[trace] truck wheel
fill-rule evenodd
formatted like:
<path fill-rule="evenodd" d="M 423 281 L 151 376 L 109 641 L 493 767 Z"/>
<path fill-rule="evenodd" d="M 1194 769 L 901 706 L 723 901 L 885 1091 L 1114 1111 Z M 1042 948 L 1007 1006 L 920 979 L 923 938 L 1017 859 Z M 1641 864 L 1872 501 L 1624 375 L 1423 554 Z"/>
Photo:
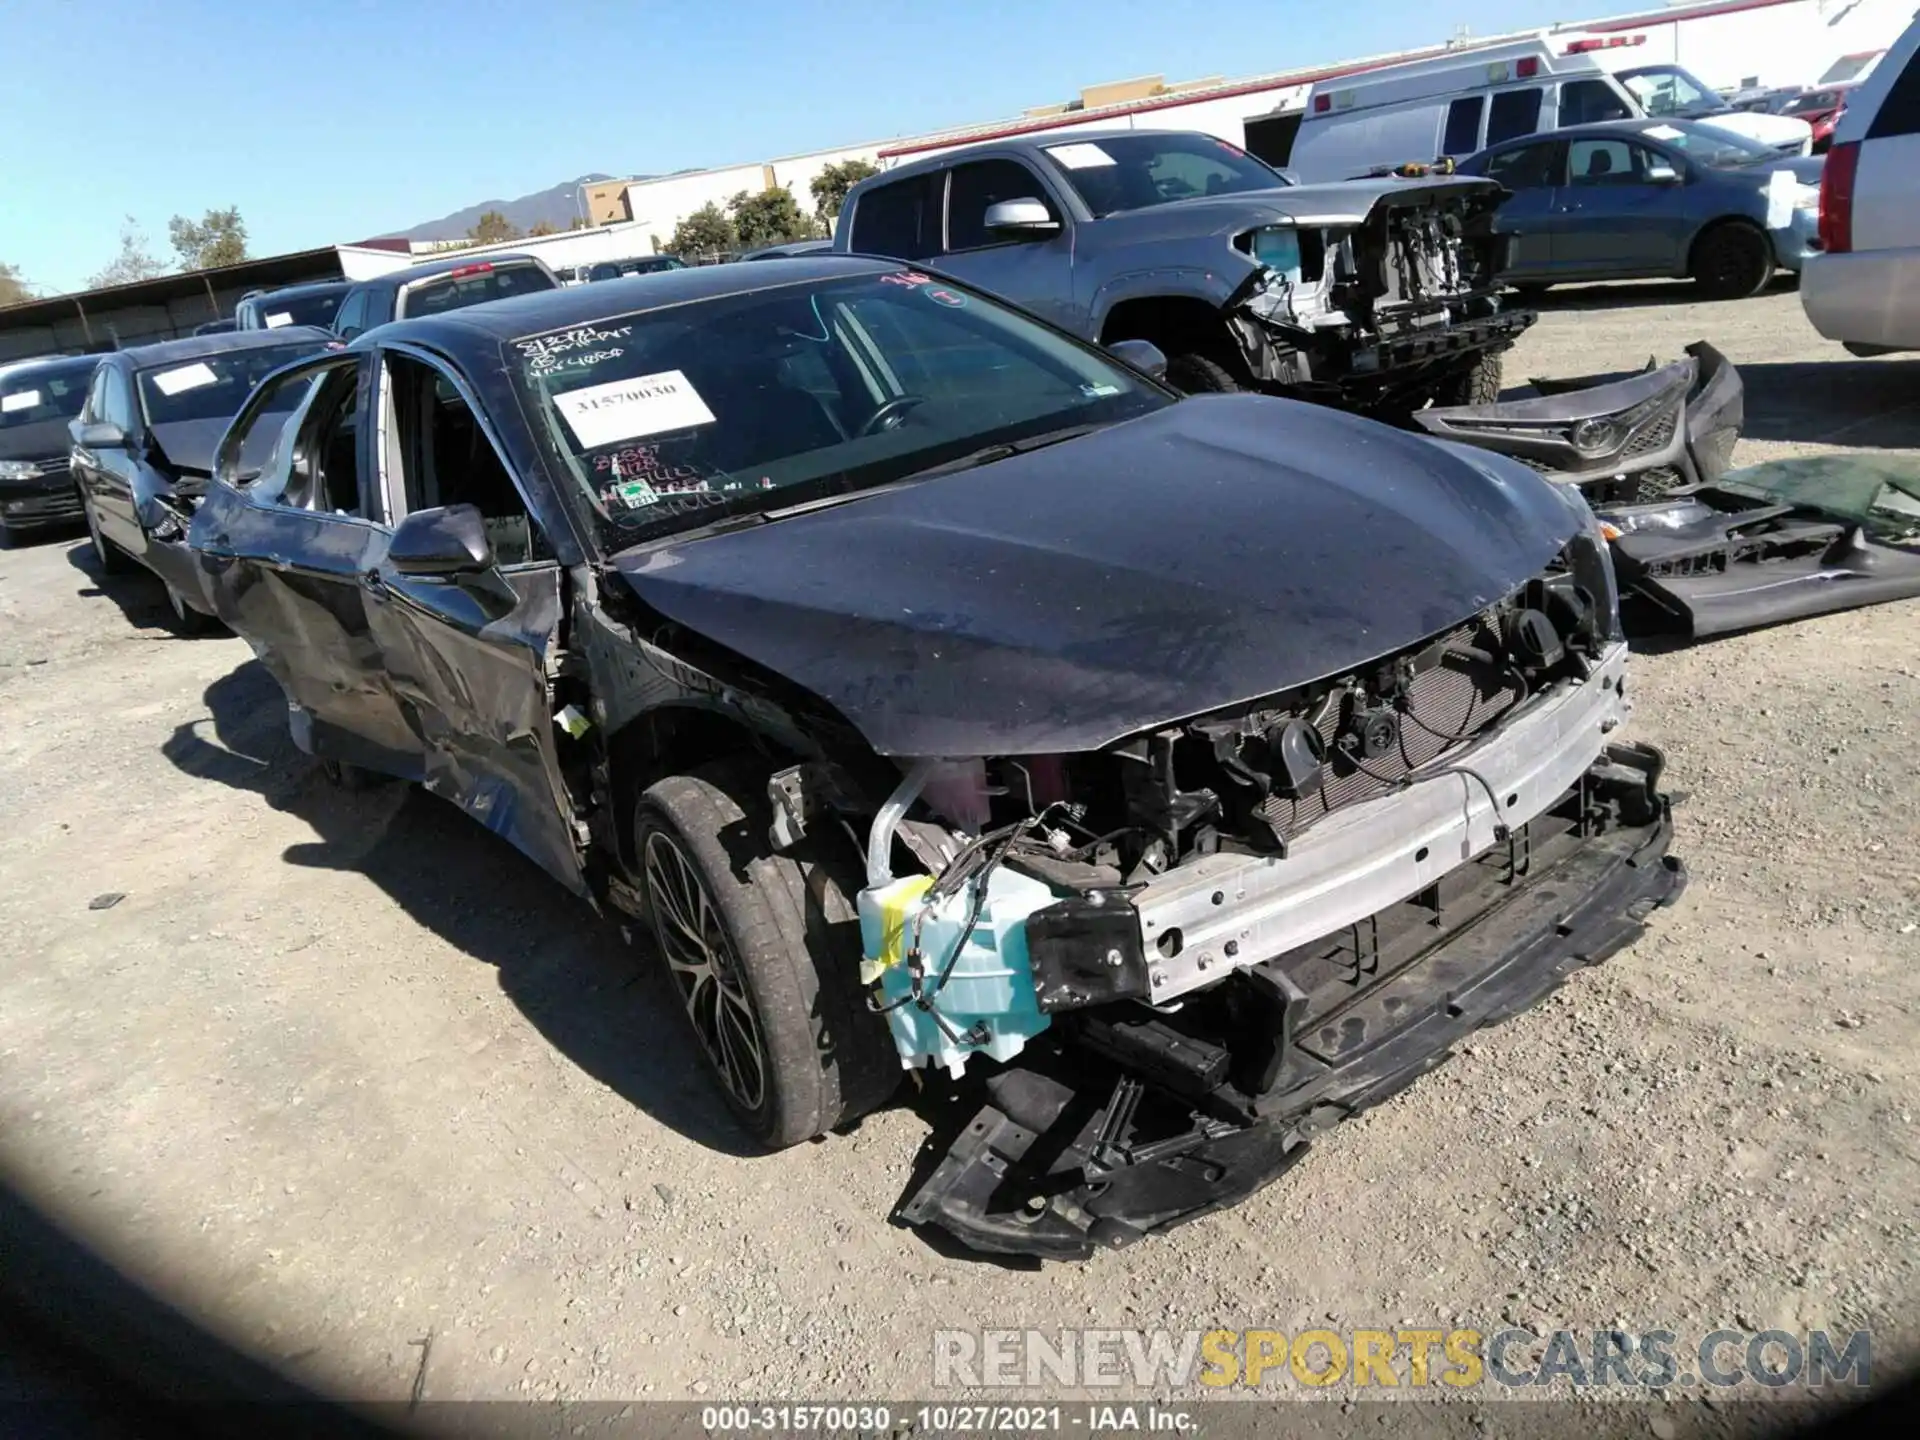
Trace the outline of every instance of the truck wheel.
<path fill-rule="evenodd" d="M 771 1149 L 792 1146 L 857 1117 L 888 1099 L 904 1073 L 882 1019 L 868 1011 L 858 979 L 858 917 L 845 888 L 818 861 L 772 852 L 767 843 L 768 806 L 744 767 L 722 767 L 692 775 L 669 776 L 646 789 L 638 805 L 635 847 L 652 934 L 684 1016 L 729 1107 L 753 1136 Z"/>
<path fill-rule="evenodd" d="M 1774 268 L 1774 258 L 1769 238 L 1752 225 L 1729 221 L 1712 228 L 1695 243 L 1690 273 L 1702 295 L 1714 299 L 1743 299 L 1758 294 L 1770 281 Z"/>
<path fill-rule="evenodd" d="M 1474 357 L 1471 365 L 1447 376 L 1436 392 L 1435 403 L 1442 406 L 1470 406 L 1496 403 L 1500 399 L 1503 373 L 1503 356 L 1497 351 L 1483 351 Z"/>
<path fill-rule="evenodd" d="M 1244 388 L 1221 364 L 1199 353 L 1188 352 L 1171 356 L 1164 377 L 1167 384 L 1185 394 L 1238 392 Z"/>

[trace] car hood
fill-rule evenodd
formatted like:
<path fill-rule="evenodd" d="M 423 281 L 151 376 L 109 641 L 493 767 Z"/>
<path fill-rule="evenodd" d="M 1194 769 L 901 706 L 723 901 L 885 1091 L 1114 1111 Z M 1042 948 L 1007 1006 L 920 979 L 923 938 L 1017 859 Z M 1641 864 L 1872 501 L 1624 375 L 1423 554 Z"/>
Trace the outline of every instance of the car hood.
<path fill-rule="evenodd" d="M 71 449 L 72 439 L 67 419 L 53 418 L 0 429 L 0 460 L 37 461 L 65 458 Z"/>
<path fill-rule="evenodd" d="M 653 610 L 805 688 L 838 709 L 881 754 L 959 756 L 1087 751 L 1140 731 L 1344 673 L 1451 628 L 1512 591 L 1546 565 L 1586 520 L 1579 497 L 1502 458 L 1420 438 L 1322 407 L 1246 395 L 1193 398 L 1091 435 L 959 473 L 913 482 L 739 532 L 624 551 L 612 563 Z"/>
<path fill-rule="evenodd" d="M 1097 223 L 1106 231 L 1128 231 L 1131 238 L 1190 237 L 1197 231 L 1234 235 L 1262 225 L 1349 226 L 1362 224 L 1382 201 L 1404 204 L 1450 196 L 1482 196 L 1489 207 L 1505 194 L 1497 182 L 1482 177 L 1464 176 L 1412 178 L 1389 177 L 1281 187 L 1214 197 L 1195 197 L 1112 214 Z"/>
<path fill-rule="evenodd" d="M 203 419 L 151 425 L 151 434 L 169 465 L 176 471 L 210 476 L 215 451 L 230 422 L 226 419 Z"/>

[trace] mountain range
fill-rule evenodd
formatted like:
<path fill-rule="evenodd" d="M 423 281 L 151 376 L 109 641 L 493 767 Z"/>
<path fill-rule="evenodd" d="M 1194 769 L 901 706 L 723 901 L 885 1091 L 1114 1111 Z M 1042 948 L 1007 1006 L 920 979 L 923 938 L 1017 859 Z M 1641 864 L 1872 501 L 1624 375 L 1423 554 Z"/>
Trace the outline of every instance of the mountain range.
<path fill-rule="evenodd" d="M 540 191 L 513 199 L 490 199 L 461 209 L 434 220 L 419 223 L 391 233 L 388 238 L 404 237 L 415 241 L 463 239 L 485 211 L 497 211 L 522 232 L 542 222 L 561 230 L 567 229 L 581 214 L 580 186 L 614 178 L 600 173 L 590 173 Z"/>

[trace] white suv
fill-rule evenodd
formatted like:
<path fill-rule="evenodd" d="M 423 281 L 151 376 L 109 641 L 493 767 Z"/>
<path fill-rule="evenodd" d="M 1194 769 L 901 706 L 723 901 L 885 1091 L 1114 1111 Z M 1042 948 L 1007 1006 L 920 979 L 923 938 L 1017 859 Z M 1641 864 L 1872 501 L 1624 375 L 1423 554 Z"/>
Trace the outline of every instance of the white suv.
<path fill-rule="evenodd" d="M 1819 217 L 1820 253 L 1809 258 L 1802 268 L 1801 298 L 1808 317 L 1820 333 L 1858 355 L 1920 348 L 1920 55 L 1920 18 L 1916 18 L 1853 94 L 1835 130 L 1822 177 Z"/>

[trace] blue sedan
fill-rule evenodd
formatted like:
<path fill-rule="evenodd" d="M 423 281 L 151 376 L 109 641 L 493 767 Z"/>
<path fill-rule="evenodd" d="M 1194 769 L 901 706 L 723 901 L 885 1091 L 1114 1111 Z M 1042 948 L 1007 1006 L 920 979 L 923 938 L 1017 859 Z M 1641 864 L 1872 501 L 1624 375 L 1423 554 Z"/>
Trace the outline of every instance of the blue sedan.
<path fill-rule="evenodd" d="M 1555 282 L 1691 277 L 1709 298 L 1742 298 L 1760 292 L 1778 267 L 1796 271 L 1816 246 L 1818 184 L 1825 157 L 1784 158 L 1763 146 L 1684 120 L 1655 118 L 1577 126 L 1491 146 L 1460 164 L 1461 172 L 1494 178 L 1513 192 L 1497 214 L 1496 229 L 1513 237 L 1502 278 L 1524 290 L 1539 290 Z"/>

